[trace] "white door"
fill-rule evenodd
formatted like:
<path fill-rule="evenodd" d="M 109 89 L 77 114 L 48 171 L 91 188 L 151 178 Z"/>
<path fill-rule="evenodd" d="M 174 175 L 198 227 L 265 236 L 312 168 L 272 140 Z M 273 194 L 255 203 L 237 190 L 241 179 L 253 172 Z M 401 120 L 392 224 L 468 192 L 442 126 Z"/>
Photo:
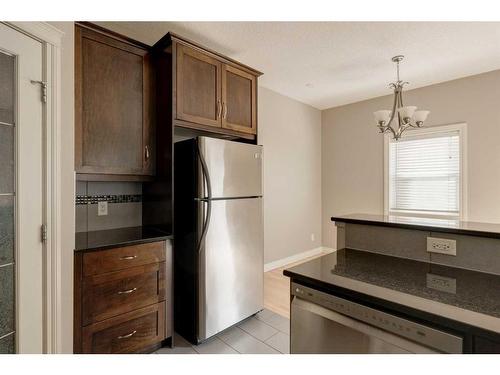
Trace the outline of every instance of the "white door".
<path fill-rule="evenodd" d="M 6 25 L 0 23 L 0 353 L 41 353 L 43 349 L 43 281 L 42 262 L 44 250 L 41 235 L 43 199 L 42 184 L 42 138 L 43 132 L 41 86 L 30 81 L 42 81 L 42 61 L 43 51 L 41 43 Z"/>

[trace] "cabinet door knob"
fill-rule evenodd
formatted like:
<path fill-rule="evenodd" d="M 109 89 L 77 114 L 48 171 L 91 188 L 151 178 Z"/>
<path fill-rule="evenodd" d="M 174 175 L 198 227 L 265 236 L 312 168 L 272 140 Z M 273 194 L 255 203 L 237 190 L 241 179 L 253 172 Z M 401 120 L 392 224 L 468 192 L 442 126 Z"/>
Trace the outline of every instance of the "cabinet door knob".
<path fill-rule="evenodd" d="M 145 160 L 148 161 L 150 157 L 150 155 L 149 146 L 145 146 Z"/>
<path fill-rule="evenodd" d="M 136 335 L 137 330 L 134 330 L 134 331 L 128 334 L 119 336 L 118 335 L 117 339 L 124 339 L 132 337 L 135 333 Z"/>

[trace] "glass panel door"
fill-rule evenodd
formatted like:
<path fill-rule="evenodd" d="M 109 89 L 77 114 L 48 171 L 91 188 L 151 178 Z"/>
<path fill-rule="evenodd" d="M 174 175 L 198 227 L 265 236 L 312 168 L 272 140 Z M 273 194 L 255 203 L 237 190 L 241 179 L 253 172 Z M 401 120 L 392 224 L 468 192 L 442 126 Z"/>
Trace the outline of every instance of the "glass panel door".
<path fill-rule="evenodd" d="M 14 234 L 15 228 L 14 220 L 15 204 L 15 162 L 14 158 L 15 142 L 15 125 L 14 121 L 15 113 L 15 57 L 0 51 L 0 354 L 15 352 L 15 252 Z"/>
<path fill-rule="evenodd" d="M 43 165 L 45 161 L 43 151 L 43 104 L 40 85 L 35 83 L 43 79 L 43 47 L 40 42 L 0 22 L 0 353 L 42 353 L 45 327 L 43 318 L 44 288 L 43 263 L 44 245 L 41 238 L 40 231 L 43 221 L 44 196 L 43 191 Z"/>

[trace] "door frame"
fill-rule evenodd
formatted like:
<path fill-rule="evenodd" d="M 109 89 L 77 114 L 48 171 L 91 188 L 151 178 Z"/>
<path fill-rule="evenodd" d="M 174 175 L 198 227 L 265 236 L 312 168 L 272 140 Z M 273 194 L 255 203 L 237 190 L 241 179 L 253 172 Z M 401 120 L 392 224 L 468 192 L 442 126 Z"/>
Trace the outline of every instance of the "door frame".
<path fill-rule="evenodd" d="M 43 245 L 44 256 L 43 261 L 43 286 L 44 294 L 43 319 L 44 323 L 43 332 L 43 353 L 62 353 L 62 305 L 61 260 L 62 254 L 61 243 L 62 239 L 61 224 L 61 203 L 62 199 L 61 182 L 61 60 L 61 41 L 64 33 L 46 22 L 3 22 L 8 26 L 41 42 L 43 51 L 42 62 L 42 78 L 47 84 L 47 93 L 46 102 L 42 103 L 43 139 L 43 195 L 44 199 L 43 210 L 43 222 L 47 228 L 47 238 Z"/>

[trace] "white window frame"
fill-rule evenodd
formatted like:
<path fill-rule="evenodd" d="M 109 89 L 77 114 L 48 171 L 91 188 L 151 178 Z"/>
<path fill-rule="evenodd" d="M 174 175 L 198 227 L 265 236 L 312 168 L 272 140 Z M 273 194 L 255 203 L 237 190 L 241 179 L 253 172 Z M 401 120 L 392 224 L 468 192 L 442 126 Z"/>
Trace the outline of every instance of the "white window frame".
<path fill-rule="evenodd" d="M 458 131 L 459 135 L 459 143 L 460 163 L 459 167 L 460 179 L 459 214 L 458 219 L 463 221 L 467 220 L 468 214 L 468 200 L 467 157 L 467 123 L 458 123 L 414 129 L 408 129 L 403 133 L 402 138 L 410 136 L 429 135 L 438 133 Z M 425 212 L 389 211 L 389 204 L 390 185 L 389 178 L 389 147 L 391 139 L 391 134 L 384 134 L 384 215 L 406 216 L 417 217 L 427 217 L 445 219 L 457 219 L 457 217 L 447 215 L 433 214 Z"/>

